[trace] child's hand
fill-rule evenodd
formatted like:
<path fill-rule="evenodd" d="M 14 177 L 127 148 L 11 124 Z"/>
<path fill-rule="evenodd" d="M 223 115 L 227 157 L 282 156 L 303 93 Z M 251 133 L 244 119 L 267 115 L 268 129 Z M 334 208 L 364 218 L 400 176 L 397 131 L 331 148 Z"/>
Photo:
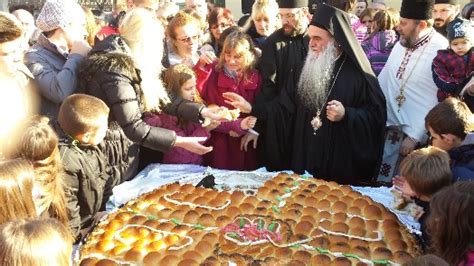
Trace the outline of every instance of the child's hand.
<path fill-rule="evenodd" d="M 213 130 L 218 127 L 221 123 L 220 121 L 212 120 L 207 126 L 203 126 L 206 130 L 207 131 L 209 132 Z"/>
<path fill-rule="evenodd" d="M 394 188 L 399 191 L 402 195 L 403 196 L 407 198 L 415 197 L 417 195 L 416 194 L 412 189 L 404 177 L 400 176 L 395 176 L 397 177 L 394 177 L 392 181 L 393 181 Z"/>
<path fill-rule="evenodd" d="M 211 51 L 206 51 L 201 54 L 199 61 L 200 66 L 203 67 L 206 65 L 211 64 L 217 59 L 216 55 Z"/>
<path fill-rule="evenodd" d="M 255 126 L 257 119 L 258 118 L 251 116 L 249 116 L 243 119 L 242 118 L 240 125 L 243 130 L 247 130 L 253 128 Z"/>

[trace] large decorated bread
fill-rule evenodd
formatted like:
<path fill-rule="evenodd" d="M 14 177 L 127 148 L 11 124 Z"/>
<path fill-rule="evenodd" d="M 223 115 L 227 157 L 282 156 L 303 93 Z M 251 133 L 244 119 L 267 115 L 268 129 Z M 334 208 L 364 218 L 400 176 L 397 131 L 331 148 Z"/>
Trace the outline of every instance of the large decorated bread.
<path fill-rule="evenodd" d="M 346 186 L 313 178 L 305 178 L 297 175 L 279 174 L 259 188 L 256 195 L 246 195 L 241 190 L 230 193 L 195 187 L 190 184 L 183 185 L 172 184 L 161 187 L 130 202 L 98 225 L 82 247 L 80 253 L 80 265 L 227 265 L 231 262 L 240 265 L 352 265 L 401 264 L 420 254 L 416 241 L 392 213 L 379 204 Z"/>

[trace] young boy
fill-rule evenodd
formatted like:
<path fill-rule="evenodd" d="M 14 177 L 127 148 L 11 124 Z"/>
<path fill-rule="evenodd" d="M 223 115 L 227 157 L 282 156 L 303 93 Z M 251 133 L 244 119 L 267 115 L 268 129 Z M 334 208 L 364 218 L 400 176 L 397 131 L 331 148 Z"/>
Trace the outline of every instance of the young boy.
<path fill-rule="evenodd" d="M 439 50 L 437 55 L 433 61 L 432 69 L 434 81 L 438 87 L 438 99 L 440 102 L 449 96 L 462 96 L 472 111 L 474 107 L 474 81 L 472 77 L 474 69 L 474 56 L 472 51 L 474 30 L 472 22 L 459 17 L 448 24 L 448 38 L 450 46 L 447 50 Z"/>
<path fill-rule="evenodd" d="M 429 240 L 426 231 L 426 219 L 429 213 L 429 202 L 431 197 L 438 191 L 444 187 L 450 185 L 452 181 L 452 177 L 449 162 L 449 155 L 444 151 L 435 147 L 428 147 L 413 151 L 401 162 L 400 169 L 400 175 L 397 179 L 402 180 L 401 184 L 394 181 L 395 186 L 399 186 L 399 189 L 404 197 L 409 197 L 413 199 L 418 206 L 422 209 L 415 218 L 417 218 L 421 226 L 422 238 L 424 246 L 429 246 Z"/>
<path fill-rule="evenodd" d="M 450 97 L 437 105 L 428 113 L 425 119 L 425 125 L 431 137 L 431 145 L 444 150 L 448 152 L 451 160 L 451 169 L 453 177 L 453 181 L 470 180 L 474 180 L 474 134 L 470 132 L 474 130 L 474 118 L 473 114 L 465 103 L 456 98 Z"/>
<path fill-rule="evenodd" d="M 87 232 L 89 227 L 93 226 L 108 199 L 109 194 L 104 195 L 104 192 L 109 193 L 107 185 L 109 176 L 106 156 L 101 152 L 97 146 L 105 137 L 108 126 L 108 119 L 109 109 L 103 101 L 95 97 L 82 94 L 73 94 L 65 99 L 60 108 L 58 116 L 59 125 L 61 129 L 59 147 L 64 170 L 64 179 L 67 202 L 71 228 L 72 228 L 78 241 Z"/>

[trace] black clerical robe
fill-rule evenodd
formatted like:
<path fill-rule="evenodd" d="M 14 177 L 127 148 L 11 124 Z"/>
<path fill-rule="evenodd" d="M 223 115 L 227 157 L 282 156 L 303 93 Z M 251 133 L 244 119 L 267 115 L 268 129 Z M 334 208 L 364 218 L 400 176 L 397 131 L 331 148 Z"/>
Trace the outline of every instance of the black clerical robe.
<path fill-rule="evenodd" d="M 283 28 L 275 32 L 267 38 L 262 49 L 262 56 L 260 60 L 259 69 L 262 76 L 262 84 L 259 95 L 257 95 L 252 111 L 252 115 L 262 117 L 273 111 L 279 113 L 280 121 L 262 119 L 258 120 L 255 128 L 260 134 L 258 148 L 260 160 L 267 169 L 272 171 L 288 169 L 290 167 L 291 145 L 291 132 L 285 129 L 291 127 L 291 119 L 288 112 L 283 112 L 278 109 L 273 109 L 266 105 L 280 95 L 281 89 L 286 86 L 295 86 L 294 79 L 290 79 L 290 84 L 287 84 L 290 76 L 298 66 L 302 64 L 308 52 L 308 38 L 306 33 L 295 36 L 285 36 Z M 283 132 L 280 134 L 273 134 L 273 132 Z"/>
<path fill-rule="evenodd" d="M 297 95 L 297 86 L 286 86 L 278 98 L 268 104 L 266 115 L 260 118 L 276 123 L 282 123 L 281 131 L 272 132 L 266 135 L 273 135 L 280 139 L 290 136 L 292 148 L 291 155 L 291 170 L 301 174 L 307 171 L 317 177 L 338 182 L 342 184 L 368 184 L 376 175 L 382 154 L 383 144 L 383 133 L 386 121 L 386 110 L 384 98 L 379 88 L 375 90 L 369 84 L 363 74 L 349 58 L 343 54 L 337 61 L 334 68 L 334 77 L 345 57 L 345 61 L 339 75 L 329 96 L 328 101 L 335 100 L 340 101 L 345 108 L 345 116 L 340 122 L 330 122 L 326 116 L 326 111 L 324 107 L 321 114 L 322 126 L 315 133 L 311 121 L 317 112 L 305 107 Z M 296 85 L 299 78 L 300 69 L 290 77 Z"/>

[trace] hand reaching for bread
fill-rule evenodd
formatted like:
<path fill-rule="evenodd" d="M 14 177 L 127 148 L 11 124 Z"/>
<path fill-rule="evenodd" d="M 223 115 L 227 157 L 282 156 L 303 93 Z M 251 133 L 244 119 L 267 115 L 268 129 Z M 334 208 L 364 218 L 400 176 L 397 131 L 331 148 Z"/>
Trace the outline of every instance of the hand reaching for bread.
<path fill-rule="evenodd" d="M 240 115 L 240 111 L 239 109 L 229 110 L 228 108 L 224 107 L 220 107 L 216 105 L 211 104 L 206 108 L 204 109 L 213 114 L 208 116 L 202 116 L 206 119 L 205 120 L 202 126 L 205 127 L 209 126 L 213 121 L 220 121 L 227 122 L 234 121 L 238 119 Z"/>
<path fill-rule="evenodd" d="M 393 182 L 394 188 L 400 192 L 403 197 L 410 198 L 416 196 L 415 192 L 412 189 L 404 177 L 400 176 L 397 176 L 393 178 Z"/>

